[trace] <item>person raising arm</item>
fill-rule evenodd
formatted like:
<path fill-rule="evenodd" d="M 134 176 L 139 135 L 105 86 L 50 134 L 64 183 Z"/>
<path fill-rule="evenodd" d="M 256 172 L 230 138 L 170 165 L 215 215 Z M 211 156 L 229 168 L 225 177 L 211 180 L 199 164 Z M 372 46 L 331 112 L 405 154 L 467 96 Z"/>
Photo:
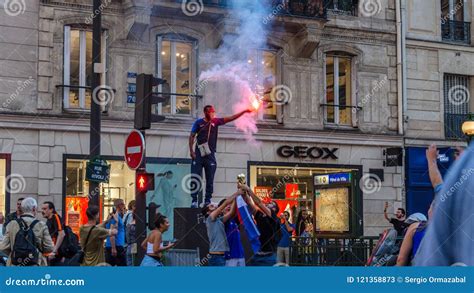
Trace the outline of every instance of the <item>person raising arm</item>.
<path fill-rule="evenodd" d="M 211 201 L 214 190 L 214 178 L 217 167 L 217 160 L 215 155 L 217 150 L 218 132 L 219 126 L 234 121 L 246 113 L 252 112 L 252 110 L 248 109 L 228 117 L 221 118 L 217 118 L 215 108 L 211 105 L 206 105 L 203 110 L 204 112 L 204 118 L 197 119 L 193 124 L 189 137 L 188 144 L 190 155 L 192 159 L 191 169 L 191 173 L 194 178 L 202 178 L 202 170 L 205 169 L 205 177 L 206 185 L 205 189 L 204 206 L 208 206 Z M 198 208 L 198 192 L 197 190 L 191 193 L 192 200 L 191 205 L 192 208 Z"/>
<path fill-rule="evenodd" d="M 247 202 L 252 208 L 253 213 L 254 215 L 259 211 L 270 217 L 272 216 L 272 212 L 270 208 L 266 206 L 258 196 L 256 196 L 249 186 L 245 185 L 239 184 L 239 188 L 241 188 L 246 194 L 248 199 Z"/>

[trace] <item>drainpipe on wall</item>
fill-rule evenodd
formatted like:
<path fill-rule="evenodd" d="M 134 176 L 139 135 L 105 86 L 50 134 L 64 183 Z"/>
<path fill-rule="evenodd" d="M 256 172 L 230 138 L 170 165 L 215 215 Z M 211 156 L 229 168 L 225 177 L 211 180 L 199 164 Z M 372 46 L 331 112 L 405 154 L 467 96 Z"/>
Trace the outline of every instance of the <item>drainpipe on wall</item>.
<path fill-rule="evenodd" d="M 402 10 L 402 0 L 396 0 L 396 20 L 397 42 L 397 84 L 398 118 L 398 134 L 403 136 L 404 132 L 404 98 L 404 86 L 403 53 L 403 41 L 404 35 L 403 35 Z"/>
<path fill-rule="evenodd" d="M 403 87 L 402 106 L 403 104 L 402 110 L 403 124 L 403 133 L 405 133 L 404 126 L 405 128 L 405 122 L 409 118 L 406 114 L 407 110 L 407 102 L 408 98 L 407 91 L 407 59 L 406 38 L 407 40 L 406 33 L 406 23 L 407 25 L 406 16 L 407 16 L 406 9 L 406 0 L 401 0 L 401 29 L 402 37 L 401 41 L 402 43 L 402 67 L 403 73 L 402 77 Z"/>
<path fill-rule="evenodd" d="M 397 39 L 397 91 L 398 113 L 398 134 L 403 136 L 405 133 L 405 115 L 407 107 L 406 71 L 406 31 L 405 27 L 406 7 L 406 0 L 395 0 L 396 4 L 396 17 Z M 406 210 L 406 195 L 405 174 L 406 176 L 405 163 L 401 168 L 401 198 L 396 197 L 398 201 L 399 199 Z M 403 137 L 402 142 L 402 147 L 404 156 L 405 158 L 405 141 Z"/>

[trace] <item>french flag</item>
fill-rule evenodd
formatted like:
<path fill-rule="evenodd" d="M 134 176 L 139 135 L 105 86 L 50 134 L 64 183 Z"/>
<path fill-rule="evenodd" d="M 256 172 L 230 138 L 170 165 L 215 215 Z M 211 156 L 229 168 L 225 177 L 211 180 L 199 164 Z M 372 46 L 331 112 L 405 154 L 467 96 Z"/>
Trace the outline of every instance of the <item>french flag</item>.
<path fill-rule="evenodd" d="M 244 226 L 247 236 L 251 244 L 252 249 L 255 254 L 260 250 L 261 244 L 259 240 L 260 234 L 256 225 L 249 211 L 248 206 L 240 194 L 236 199 L 239 217 Z"/>

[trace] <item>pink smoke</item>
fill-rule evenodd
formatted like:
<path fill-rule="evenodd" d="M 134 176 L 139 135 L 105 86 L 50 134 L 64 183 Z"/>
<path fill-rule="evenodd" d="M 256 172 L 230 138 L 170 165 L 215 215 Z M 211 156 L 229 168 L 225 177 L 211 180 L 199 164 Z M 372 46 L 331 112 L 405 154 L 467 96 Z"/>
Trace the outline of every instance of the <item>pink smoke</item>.
<path fill-rule="evenodd" d="M 220 94 L 226 99 L 225 106 L 227 109 L 231 108 L 233 113 L 237 113 L 245 110 L 251 108 L 254 95 L 251 83 L 249 79 L 252 75 L 251 70 L 248 65 L 241 62 L 234 62 L 223 66 L 217 65 L 202 73 L 200 77 L 201 83 L 202 81 L 226 85 L 227 92 L 231 92 L 234 94 Z M 246 114 L 234 122 L 237 129 L 243 132 L 247 141 L 253 144 L 258 144 L 254 137 L 254 135 L 258 132 L 257 121 L 257 112 Z"/>

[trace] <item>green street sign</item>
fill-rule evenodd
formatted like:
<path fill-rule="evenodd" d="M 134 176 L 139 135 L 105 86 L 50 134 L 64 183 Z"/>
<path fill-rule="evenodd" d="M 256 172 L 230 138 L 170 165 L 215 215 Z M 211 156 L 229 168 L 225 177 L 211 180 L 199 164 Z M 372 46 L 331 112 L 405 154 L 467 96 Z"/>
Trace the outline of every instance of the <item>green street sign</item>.
<path fill-rule="evenodd" d="M 86 180 L 89 181 L 101 183 L 107 183 L 109 182 L 110 172 L 110 166 L 106 160 L 99 158 L 94 158 L 87 163 L 86 168 Z"/>

